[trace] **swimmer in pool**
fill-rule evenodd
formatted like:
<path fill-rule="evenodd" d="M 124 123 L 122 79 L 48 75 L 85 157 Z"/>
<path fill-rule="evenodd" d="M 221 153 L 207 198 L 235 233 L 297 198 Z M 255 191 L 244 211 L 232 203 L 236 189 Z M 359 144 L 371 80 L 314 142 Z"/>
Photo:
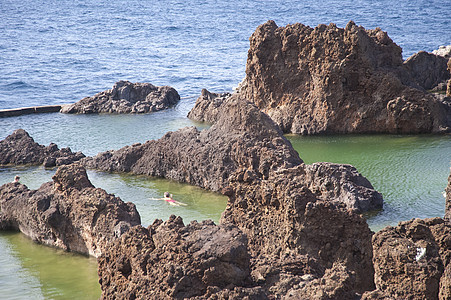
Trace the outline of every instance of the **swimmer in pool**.
<path fill-rule="evenodd" d="M 176 206 L 187 206 L 187 204 L 177 201 L 172 198 L 173 195 L 168 192 L 165 192 L 164 194 L 164 198 L 157 198 L 159 199 L 151 198 L 154 200 L 164 200 L 171 205 Z"/>

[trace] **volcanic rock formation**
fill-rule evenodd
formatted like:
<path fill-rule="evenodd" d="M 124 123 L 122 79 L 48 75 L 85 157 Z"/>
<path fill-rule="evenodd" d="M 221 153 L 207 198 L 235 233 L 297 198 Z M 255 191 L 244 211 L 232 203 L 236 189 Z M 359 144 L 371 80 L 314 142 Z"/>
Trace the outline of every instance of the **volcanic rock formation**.
<path fill-rule="evenodd" d="M 431 54 L 421 53 L 403 63 L 400 47 L 395 44 L 386 33 L 379 28 L 368 30 L 349 22 L 344 30 L 333 25 L 319 25 L 314 29 L 299 23 L 280 28 L 271 20 L 257 28 L 250 38 L 250 46 L 246 68 L 246 77 L 240 89 L 247 99 L 253 102 L 266 113 L 286 132 L 305 134 L 334 133 L 410 133 L 449 132 L 451 125 L 448 117 L 451 113 L 450 102 L 444 102 L 425 92 L 423 88 L 429 88 L 441 81 L 446 80 L 443 67 L 445 59 Z"/>
<path fill-rule="evenodd" d="M 218 226 L 200 224 L 214 234 L 197 234 L 204 237 L 197 248 L 210 248 L 227 257 L 236 257 L 216 244 L 214 232 L 221 232 L 227 245 L 229 236 L 240 236 L 243 232 L 248 239 L 237 238 L 249 254 L 249 269 L 244 268 L 242 262 L 221 258 L 217 253 L 204 258 L 213 261 L 208 270 L 202 261 L 193 261 L 194 252 L 186 241 L 193 233 L 193 227 L 173 224 L 173 220 L 153 228 L 131 231 L 115 242 L 100 260 L 99 272 L 104 299 L 116 293 L 140 296 L 144 295 L 197 298 L 202 299 L 219 295 L 230 297 L 252 297 L 262 299 L 290 294 L 294 297 L 312 292 L 324 298 L 342 296 L 351 298 L 364 291 L 374 289 L 372 260 L 371 232 L 363 218 L 352 211 L 375 206 L 366 205 L 369 198 L 381 199 L 365 179 L 350 166 L 329 164 L 305 165 L 273 121 L 252 104 L 236 95 L 225 99 L 211 128 L 199 131 L 192 127 L 169 133 L 159 140 L 126 147 L 116 151 L 110 151 L 82 160 L 86 166 L 103 170 L 160 176 L 186 182 L 224 193 L 230 200 Z M 165 252 L 154 245 L 158 230 L 172 237 L 166 243 Z M 160 272 L 169 257 L 178 268 Z M 218 282 L 215 274 L 222 268 L 226 283 Z M 346 206 L 342 200 L 354 198 L 362 203 Z M 137 251 L 126 252 L 130 245 L 145 245 Z M 225 267 L 218 267 L 218 260 L 227 263 Z M 194 286 L 192 292 L 186 289 L 188 283 Z M 241 280 L 232 280 L 239 272 Z M 173 233 L 167 227 L 179 228 Z M 152 281 L 160 284 L 146 287 Z"/>
<path fill-rule="evenodd" d="M 0 229 L 9 229 L 18 230 L 37 242 L 66 250 L 95 256 L 99 256 L 106 248 L 108 243 L 127 231 L 130 227 L 140 224 L 140 217 L 133 203 L 125 203 L 120 199 L 91 184 L 83 167 L 73 164 L 60 167 L 52 178 L 53 182 L 44 183 L 38 190 L 29 190 L 25 185 L 18 183 L 7 183 L 0 187 Z"/>
<path fill-rule="evenodd" d="M 251 283 L 250 274 L 250 257 L 247 251 L 247 239 L 236 227 L 216 225 L 211 221 L 193 222 L 185 226 L 180 217 L 171 216 L 168 221 L 164 222 L 157 220 L 147 229 L 139 226 L 133 228 L 110 246 L 108 250 L 99 259 L 99 273 L 102 290 L 102 299 L 120 298 L 127 299 L 143 298 L 152 299 L 180 299 L 200 297 L 204 299 L 219 292 L 223 294 L 260 295 L 264 298 L 264 294 L 260 289 L 244 288 L 240 290 L 234 287 Z"/>
<path fill-rule="evenodd" d="M 91 97 L 87 97 L 73 104 L 63 106 L 60 112 L 67 113 L 81 113 L 85 114 L 100 113 L 146 113 L 160 111 L 176 105 L 180 99 L 178 92 L 174 88 L 166 86 L 157 87 L 149 83 L 133 83 L 126 81 L 120 81 L 114 84 L 112 89 L 101 92 Z"/>
<path fill-rule="evenodd" d="M 53 143 L 46 147 L 35 142 L 24 129 L 18 129 L 10 135 L 0 142 L 0 165 L 35 165 L 44 164 L 45 167 L 52 167 L 70 164 L 86 156 L 80 152 L 73 153 L 70 148 L 66 148 L 58 149 L 57 145 Z"/>
<path fill-rule="evenodd" d="M 425 220 L 415 219 L 399 223 L 397 227 L 387 227 L 376 233 L 373 238 L 375 278 L 375 283 L 378 290 L 396 299 L 450 299 L 451 295 L 451 225 L 440 218 L 424 219 Z"/>
<path fill-rule="evenodd" d="M 85 158 L 83 162 L 86 167 L 106 171 L 127 172 L 162 177 L 192 184 L 218 192 L 229 185 L 229 178 L 236 170 L 246 170 L 246 175 L 263 179 L 267 179 L 272 171 L 294 167 L 302 164 L 298 169 L 303 181 L 319 198 L 345 202 L 349 208 L 358 212 L 382 208 L 382 196 L 376 192 L 368 181 L 351 166 L 320 163 L 309 166 L 303 165 L 297 153 L 272 120 L 253 105 L 236 95 L 223 100 L 224 104 L 219 106 L 215 116 L 209 118 L 216 121 L 210 129 L 199 131 L 193 127 L 181 129 L 175 132 L 168 133 L 160 139 L 151 141 L 101 153 L 94 157 Z"/>

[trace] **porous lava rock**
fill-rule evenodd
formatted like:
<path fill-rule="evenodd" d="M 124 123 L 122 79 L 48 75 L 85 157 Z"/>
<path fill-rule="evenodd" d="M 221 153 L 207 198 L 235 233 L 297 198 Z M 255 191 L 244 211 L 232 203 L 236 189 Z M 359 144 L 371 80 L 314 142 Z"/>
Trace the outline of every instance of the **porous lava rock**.
<path fill-rule="evenodd" d="M 120 81 L 115 83 L 112 89 L 101 92 L 91 97 L 87 97 L 73 104 L 62 106 L 61 113 L 76 113 L 80 114 L 109 113 L 121 114 L 128 113 L 147 113 L 154 112 L 166 109 L 176 105 L 180 99 L 178 92 L 174 88 L 167 86 L 158 87 L 148 83 L 132 83 L 128 81 Z"/>
<path fill-rule="evenodd" d="M 291 168 L 302 164 L 302 160 L 274 122 L 265 114 L 238 94 L 223 99 L 214 115 L 210 115 L 209 103 L 215 101 L 209 92 L 204 92 L 205 97 L 200 97 L 200 102 L 205 103 L 206 110 L 198 109 L 197 116 L 202 119 L 204 115 L 214 123 L 211 128 L 200 131 L 191 127 L 168 133 L 160 139 L 124 147 L 118 150 L 111 150 L 83 160 L 84 166 L 105 171 L 126 172 L 162 177 L 192 184 L 218 192 L 229 185 L 229 178 L 236 170 L 246 170 L 246 175 L 266 179 L 272 171 Z M 353 166 L 324 163 L 318 163 L 311 166 L 304 166 L 297 169 L 303 174 L 302 180 L 319 198 L 344 203 L 356 212 L 360 212 L 382 208 L 382 197 L 360 173 Z"/>
<path fill-rule="evenodd" d="M 228 204 L 221 218 L 221 224 L 235 224 L 248 238 L 249 250 L 253 258 L 253 273 L 254 279 L 279 295 L 283 295 L 302 281 L 302 276 L 310 274 L 308 270 L 315 270 L 312 275 L 315 279 L 322 278 L 327 270 L 337 267 L 339 263 L 345 267 L 350 277 L 342 282 L 354 287 L 346 292 L 372 290 L 373 280 L 371 233 L 365 220 L 360 216 L 334 202 L 320 199 L 309 189 L 303 179 L 305 172 L 302 165 L 296 167 L 271 173 L 269 178 L 263 180 L 245 170 L 236 173 L 225 193 L 229 196 Z M 276 269 L 271 272 L 266 272 L 267 266 L 260 267 L 260 262 L 268 260 L 282 264 L 289 260 L 295 266 L 288 270 Z M 283 286 L 283 274 L 292 279 L 292 284 Z M 306 261 L 315 262 L 313 265 L 299 262 Z"/>
<path fill-rule="evenodd" d="M 204 299 L 218 293 L 225 294 L 264 296 L 261 290 L 250 287 L 250 257 L 247 251 L 247 238 L 236 227 L 216 225 L 211 221 L 204 221 L 200 223 L 194 221 L 185 226 L 181 218 L 173 215 L 165 223 L 157 219 L 148 229 L 138 226 L 133 228 L 119 239 L 110 245 L 109 249 L 99 258 L 99 275 L 102 292 L 102 299 L 120 298 L 129 299 Z M 260 297 L 255 299 L 265 299 Z"/>
<path fill-rule="evenodd" d="M 41 145 L 35 142 L 33 138 L 23 129 L 18 129 L 1 141 L 0 142 L 0 165 L 6 166 L 11 165 L 37 165 L 44 164 L 45 167 L 52 167 L 70 164 L 79 160 L 86 156 L 80 152 L 73 153 L 69 147 L 65 148 L 59 149 L 56 144 L 52 143 L 48 146 Z"/>
<path fill-rule="evenodd" d="M 412 76 L 412 80 L 419 86 L 427 90 L 430 90 L 439 85 L 444 83 L 446 87 L 446 83 L 450 77 L 450 75 L 447 69 L 447 65 L 448 59 L 442 56 L 431 53 L 424 51 L 420 51 L 407 59 L 404 63 L 404 65 L 407 69 L 409 74 Z"/>
<path fill-rule="evenodd" d="M 143 144 L 137 144 L 101 153 L 91 158 L 84 159 L 85 166 L 106 171 L 127 172 L 162 177 L 192 184 L 215 191 L 219 191 L 228 184 L 228 179 L 232 172 L 241 167 L 250 168 L 264 178 L 269 176 L 270 170 L 293 167 L 303 162 L 287 139 L 281 134 L 280 130 L 269 117 L 259 111 L 254 105 L 243 100 L 237 95 L 222 107 L 224 113 L 211 128 L 200 131 L 193 127 L 189 127 L 165 134 L 161 139 L 148 141 Z"/>
<path fill-rule="evenodd" d="M 215 123 L 218 118 L 218 115 L 221 110 L 220 107 L 224 102 L 228 98 L 232 95 L 229 93 L 212 93 L 205 89 L 202 89 L 201 96 L 197 99 L 194 107 L 190 111 L 187 116 L 189 118 L 196 121 L 200 122 L 204 122 L 212 124 Z"/>
<path fill-rule="evenodd" d="M 194 287 L 192 295 L 183 288 L 177 291 L 165 278 L 174 278 L 166 274 L 148 270 L 150 265 L 160 266 L 160 257 L 140 263 L 131 263 L 129 245 L 148 244 L 138 242 L 144 237 L 131 234 L 117 241 L 102 261 L 101 272 L 103 297 L 107 298 L 115 293 L 135 295 L 141 297 L 148 294 L 153 296 L 184 297 L 198 299 L 225 297 L 249 297 L 253 299 L 275 298 L 290 294 L 294 297 L 313 291 L 322 299 L 344 296 L 353 297 L 365 291 L 374 289 L 372 259 L 371 231 L 362 217 L 354 213 L 354 206 L 348 207 L 338 198 L 351 198 L 352 194 L 361 199 L 367 199 L 373 189 L 364 186 L 368 183 L 356 179 L 360 175 L 350 166 L 329 164 L 306 166 L 272 120 L 252 104 L 236 94 L 224 100 L 211 127 L 200 131 L 194 128 L 187 128 L 167 134 L 159 140 L 128 146 L 116 151 L 109 151 L 83 161 L 86 166 L 111 171 L 128 172 L 158 176 L 184 181 L 221 192 L 229 197 L 227 207 L 221 218 L 219 227 L 229 228 L 220 234 L 227 237 L 227 231 L 236 228 L 246 236 L 246 247 L 249 258 L 249 275 L 226 286 L 213 282 L 206 285 L 198 280 L 200 276 L 186 266 L 186 272 L 178 273 L 175 282 L 183 279 L 192 283 Z M 134 276 L 120 276 L 110 264 L 119 259 L 140 267 Z M 166 252 L 181 254 L 180 258 L 172 256 L 174 262 L 182 263 L 184 254 L 171 242 L 167 242 Z M 152 274 L 152 280 L 160 283 L 146 288 L 142 292 L 138 289 L 149 282 L 146 274 Z M 129 271 L 128 263 L 118 263 Z M 187 271 L 198 277 L 187 277 Z M 206 233 L 204 243 L 211 238 Z M 340 276 L 334 276 L 334 272 L 340 272 Z M 335 177 L 327 182 L 326 177 Z"/>
<path fill-rule="evenodd" d="M 313 28 L 298 23 L 279 28 L 274 21 L 269 21 L 257 28 L 250 38 L 250 45 L 246 67 L 246 76 L 239 91 L 265 112 L 286 132 L 305 134 L 336 133 L 412 133 L 449 132 L 451 124 L 448 117 L 451 113 L 450 103 L 442 101 L 424 91 L 422 86 L 427 87 L 434 85 L 442 74 L 442 66 L 443 58 L 434 56 L 434 60 L 441 66 L 440 71 L 428 65 L 422 67 L 422 58 L 430 54 L 421 54 L 416 58 L 403 62 L 401 48 L 393 42 L 387 34 L 379 28 L 367 30 L 351 21 L 342 29 L 333 24 L 327 26 L 323 24 Z M 425 78 L 432 82 L 423 82 Z M 422 69 L 427 73 L 421 74 Z"/>
<path fill-rule="evenodd" d="M 140 217 L 133 203 L 125 203 L 119 198 L 107 193 L 102 189 L 94 187 L 89 180 L 84 167 L 74 164 L 59 167 L 53 177 L 53 181 L 45 183 L 37 190 L 30 190 L 25 185 L 18 183 L 8 183 L 0 186 L 0 229 L 19 230 L 36 242 L 66 250 L 98 257 L 107 247 L 108 243 L 127 231 L 130 227 L 140 224 Z"/>
<path fill-rule="evenodd" d="M 396 299 L 450 299 L 451 295 L 451 225 L 440 218 L 423 219 L 417 219 L 401 222 L 395 227 L 387 227 L 376 233 L 373 238 L 373 258 L 375 273 L 375 283 L 378 290 Z M 367 299 L 377 299 L 368 295 Z"/>

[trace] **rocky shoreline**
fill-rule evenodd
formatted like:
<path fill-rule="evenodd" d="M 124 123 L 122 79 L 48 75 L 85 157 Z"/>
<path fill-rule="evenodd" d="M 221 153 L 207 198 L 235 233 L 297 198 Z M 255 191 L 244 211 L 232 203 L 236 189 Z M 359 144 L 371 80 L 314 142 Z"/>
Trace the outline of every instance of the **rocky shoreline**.
<path fill-rule="evenodd" d="M 444 60 L 433 54 L 421 53 L 404 62 L 400 58 L 401 50 L 381 29 L 366 30 L 351 22 L 342 30 L 333 25 L 320 25 L 314 29 L 298 24 L 279 28 L 271 21 L 260 26 L 252 36 L 245 78 L 237 94 L 217 94 L 204 90 L 189 114 L 190 118 L 213 124 L 209 129 L 200 130 L 190 127 L 167 133 L 162 138 L 103 152 L 91 157 L 52 144 L 47 147 L 38 144 L 23 130 L 17 130 L 0 143 L 0 165 L 42 164 L 47 167 L 59 166 L 51 182 L 45 183 L 37 190 L 31 190 L 19 183 L 8 183 L 0 186 L 0 230 L 19 230 L 39 243 L 97 257 L 102 298 L 207 299 L 451 299 L 451 243 L 451 173 L 446 191 L 446 212 L 443 218 L 405 220 L 395 227 L 387 227 L 376 233 L 372 233 L 361 213 L 383 208 L 383 197 L 353 166 L 328 163 L 305 164 L 282 133 L 287 132 L 306 134 L 364 132 L 413 133 L 432 132 L 449 133 L 450 108 L 446 98 L 439 100 L 425 91 L 447 80 L 442 68 Z M 227 195 L 228 203 L 218 225 L 210 221 L 195 222 L 185 225 L 180 217 L 172 216 L 167 221 L 157 220 L 147 228 L 140 225 L 140 216 L 134 205 L 92 186 L 84 168 L 161 177 L 187 183 Z M 115 113 L 148 112 L 154 109 L 135 99 L 138 89 L 148 90 L 153 87 L 121 81 L 111 89 L 70 107 L 70 112 L 85 113 L 111 112 Z M 139 106 L 109 102 L 127 98 Z M 103 103 L 107 109 L 97 107 L 95 103 Z"/>

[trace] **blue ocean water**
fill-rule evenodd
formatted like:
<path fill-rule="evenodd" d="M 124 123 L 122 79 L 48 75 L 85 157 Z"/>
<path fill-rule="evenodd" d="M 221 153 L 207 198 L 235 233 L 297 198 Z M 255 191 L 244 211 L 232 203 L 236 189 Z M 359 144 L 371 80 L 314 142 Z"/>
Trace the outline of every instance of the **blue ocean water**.
<path fill-rule="evenodd" d="M 218 92 L 231 90 L 244 76 L 249 37 L 258 25 L 272 19 L 280 26 L 291 23 L 300 22 L 313 27 L 321 23 L 334 23 L 343 28 L 350 19 L 368 29 L 380 26 L 402 48 L 405 58 L 421 50 L 432 51 L 442 45 L 451 44 L 451 16 L 449 0 L 353 1 L 249 1 L 245 0 L 222 1 L 204 0 L 182 1 L 144 1 L 140 0 L 114 1 L 99 0 L 72 1 L 0 0 L 0 109 L 39 105 L 71 103 L 109 88 L 118 80 L 129 80 L 133 82 L 150 82 L 156 85 L 170 85 L 176 88 L 183 97 L 197 97 L 203 87 Z M 194 102 L 193 98 L 184 102 Z"/>
<path fill-rule="evenodd" d="M 269 20 L 275 20 L 279 26 L 299 22 L 313 27 L 321 23 L 334 23 L 343 28 L 350 19 L 368 29 L 380 27 L 401 47 L 405 58 L 421 50 L 432 51 L 442 45 L 451 44 L 451 21 L 450 0 L 384 1 L 271 1 L 224 1 L 202 0 L 184 1 L 48 0 L 0 0 L 0 109 L 29 106 L 71 103 L 112 87 L 115 82 L 122 80 L 174 86 L 183 98 L 174 109 L 146 115 L 84 115 L 42 114 L 0 119 L 0 140 L 19 128 L 25 128 L 38 143 L 47 145 L 51 142 L 90 155 L 131 144 L 161 137 L 165 132 L 196 124 L 185 118 L 203 87 L 215 92 L 231 91 L 243 78 L 250 36 L 257 26 Z M 381 138 L 350 138 L 332 137 L 332 140 L 306 139 L 299 141 L 301 158 L 306 148 L 317 154 L 311 161 L 337 159 L 344 163 L 355 163 L 385 194 L 387 208 L 368 220 L 375 230 L 387 224 L 393 225 L 406 218 L 441 215 L 445 203 L 441 194 L 445 186 L 451 152 L 449 139 L 429 137 L 418 142 L 415 137 Z M 95 299 L 100 295 L 93 261 L 75 258 L 46 247 L 39 247 L 18 235 L 0 233 L 0 299 Z M 147 225 L 156 217 L 166 218 L 170 211 L 162 211 L 146 201 L 147 193 L 161 193 L 161 189 L 170 189 L 188 196 L 195 193 L 186 187 L 176 187 L 173 183 L 148 181 L 144 178 L 89 171 L 90 179 L 98 186 L 138 204 Z M 41 168 L 0 168 L 0 184 L 11 181 L 15 174 L 20 174 L 24 183 L 34 190 L 50 179 L 54 171 Z M 390 143 L 402 143 L 406 154 L 387 156 L 384 147 Z M 186 214 L 186 221 L 211 215 L 193 206 Z M 430 169 L 438 164 L 447 165 L 439 170 Z M 343 152 L 339 158 L 333 156 L 338 150 Z M 374 155 L 377 159 L 367 160 L 367 155 Z M 201 198 L 198 207 L 207 206 Z M 324 156 L 317 150 L 325 147 Z M 371 146 L 369 150 L 363 150 L 368 142 Z M 421 146 L 421 152 L 414 150 Z"/>

